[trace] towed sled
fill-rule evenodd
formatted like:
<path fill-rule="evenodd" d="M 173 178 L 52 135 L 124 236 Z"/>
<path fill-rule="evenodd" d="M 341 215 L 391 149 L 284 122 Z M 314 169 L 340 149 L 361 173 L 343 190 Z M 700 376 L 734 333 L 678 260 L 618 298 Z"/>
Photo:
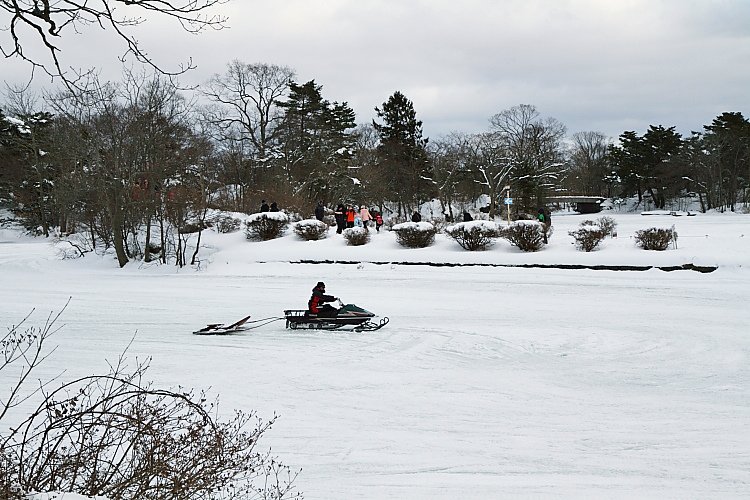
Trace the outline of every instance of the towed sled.
<path fill-rule="evenodd" d="M 225 335 L 240 332 L 242 332 L 260 327 L 283 318 L 267 318 L 250 321 L 251 316 L 248 316 L 236 322 L 229 325 L 225 325 L 220 323 L 216 324 L 209 324 L 205 327 L 199 330 L 194 331 L 193 334 L 200 335 Z"/>
<path fill-rule="evenodd" d="M 246 316 L 246 317 L 236 322 L 229 325 L 224 325 L 223 323 L 209 324 L 205 327 L 199 330 L 193 332 L 194 334 L 205 335 L 219 335 L 242 331 L 247 329 L 244 325 L 248 322 L 251 316 Z"/>
<path fill-rule="evenodd" d="M 389 318 L 385 317 L 375 322 L 375 314 L 353 304 L 346 304 L 339 309 L 334 316 L 321 316 L 312 314 L 307 310 L 285 310 L 286 328 L 295 330 L 300 329 L 335 330 L 360 332 L 367 331 L 375 331 L 385 326 L 389 322 Z"/>

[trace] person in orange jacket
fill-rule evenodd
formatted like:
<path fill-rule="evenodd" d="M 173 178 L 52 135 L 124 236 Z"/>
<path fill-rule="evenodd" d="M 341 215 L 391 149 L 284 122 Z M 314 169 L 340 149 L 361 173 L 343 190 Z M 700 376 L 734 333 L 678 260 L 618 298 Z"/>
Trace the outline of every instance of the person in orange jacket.
<path fill-rule="evenodd" d="M 346 227 L 349 228 L 355 227 L 354 226 L 355 213 L 353 208 L 352 205 L 347 205 L 346 214 Z"/>

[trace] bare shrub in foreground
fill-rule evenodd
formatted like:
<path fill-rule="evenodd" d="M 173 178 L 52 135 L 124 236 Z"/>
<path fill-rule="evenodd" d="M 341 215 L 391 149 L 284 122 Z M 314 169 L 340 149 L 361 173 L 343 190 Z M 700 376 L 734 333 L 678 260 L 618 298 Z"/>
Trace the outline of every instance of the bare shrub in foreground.
<path fill-rule="evenodd" d="M 91 496 L 168 500 L 197 499 L 280 499 L 300 497 L 292 485 L 297 475 L 265 451 L 257 451 L 257 441 L 276 420 L 262 421 L 252 413 L 234 412 L 234 416 L 225 421 L 218 419 L 218 404 L 207 400 L 204 394 L 182 389 L 170 390 L 159 389 L 144 381 L 147 364 L 141 363 L 128 372 L 123 357 L 107 374 L 82 377 L 49 391 L 44 386 L 31 393 L 42 402 L 19 424 L 0 436 L 0 499 L 20 499 L 33 492 L 62 491 Z M 2 400 L 0 422 L 9 409 L 28 399 L 20 396 L 24 380 L 44 359 L 43 342 L 52 332 L 58 316 L 50 317 L 42 329 L 12 327 L 2 340 L 4 358 L 0 370 L 21 364 L 21 377 Z"/>

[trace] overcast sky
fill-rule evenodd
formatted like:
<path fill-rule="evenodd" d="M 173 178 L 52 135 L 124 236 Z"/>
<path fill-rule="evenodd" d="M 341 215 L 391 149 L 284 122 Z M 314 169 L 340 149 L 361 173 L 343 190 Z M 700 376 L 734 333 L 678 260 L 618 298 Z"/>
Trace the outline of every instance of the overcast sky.
<path fill-rule="evenodd" d="M 172 69 L 190 56 L 199 68 L 181 79 L 186 83 L 200 83 L 224 69 L 231 59 L 286 65 L 296 70 L 299 83 L 313 79 L 323 87 L 323 97 L 331 101 L 347 101 L 357 114 L 358 123 L 374 119 L 374 110 L 398 89 L 413 101 L 426 136 L 435 137 L 454 131 L 475 132 L 487 129 L 489 116 L 519 104 L 534 104 L 543 117 L 554 117 L 566 125 L 570 133 L 593 130 L 615 137 L 625 130 L 643 133 L 650 124 L 676 127 L 680 133 L 698 130 L 723 111 L 739 111 L 750 117 L 750 0 L 252 0 L 231 0 L 217 11 L 229 16 L 230 29 L 193 36 L 180 31 L 173 23 L 153 18 L 139 29 L 139 40 L 159 65 Z M 78 67 L 101 66 L 104 77 L 119 79 L 121 44 L 114 36 L 88 31 L 75 39 L 66 40 L 62 56 L 68 65 Z M 28 69 L 12 61 L 2 60 L 2 79 L 17 84 L 27 77 Z"/>

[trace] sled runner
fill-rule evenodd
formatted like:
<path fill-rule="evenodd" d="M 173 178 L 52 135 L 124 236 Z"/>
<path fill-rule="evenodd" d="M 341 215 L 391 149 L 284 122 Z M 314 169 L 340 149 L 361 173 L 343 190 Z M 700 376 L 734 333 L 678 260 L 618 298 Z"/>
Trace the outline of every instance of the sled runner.
<path fill-rule="evenodd" d="M 367 331 L 375 331 L 385 326 L 390 320 L 386 317 L 381 319 L 377 322 L 373 321 L 375 314 L 359 307 L 353 304 L 348 304 L 342 307 L 337 312 L 335 316 L 320 316 L 309 313 L 307 310 L 285 310 L 286 328 L 295 330 L 296 329 L 337 330 L 360 332 Z"/>
<path fill-rule="evenodd" d="M 193 332 L 194 334 L 205 335 L 220 335 L 243 331 L 247 329 L 244 326 L 249 320 L 251 316 L 246 316 L 246 317 L 232 324 L 226 326 L 222 323 L 216 324 L 210 324 L 199 330 Z"/>

